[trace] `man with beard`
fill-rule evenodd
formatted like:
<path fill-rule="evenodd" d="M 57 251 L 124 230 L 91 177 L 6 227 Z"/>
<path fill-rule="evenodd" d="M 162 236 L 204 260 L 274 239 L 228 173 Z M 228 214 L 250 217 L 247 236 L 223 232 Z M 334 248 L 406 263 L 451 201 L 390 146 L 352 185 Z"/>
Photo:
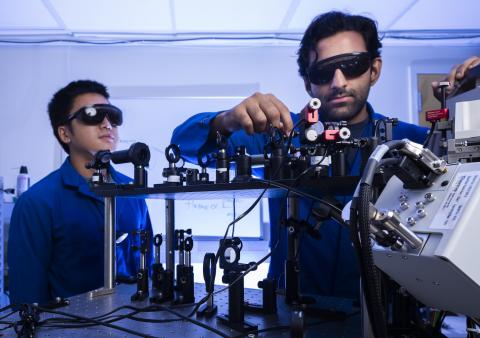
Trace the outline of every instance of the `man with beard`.
<path fill-rule="evenodd" d="M 302 39 L 298 53 L 299 72 L 304 80 L 306 90 L 310 96 L 321 100 L 320 117 L 321 121 L 347 121 L 353 138 L 373 136 L 375 121 L 386 117 L 375 112 L 367 100 L 370 89 L 377 81 L 381 72 L 382 60 L 379 53 L 381 47 L 375 22 L 366 17 L 336 12 L 329 12 L 315 18 L 307 29 Z M 281 101 L 271 94 L 255 93 L 231 109 L 217 113 L 203 113 L 195 115 L 174 130 L 171 142 L 180 145 L 184 158 L 196 164 L 197 153 L 205 154 L 216 151 L 215 137 L 218 132 L 229 137 L 227 152 L 232 155 L 236 146 L 245 145 L 249 154 L 261 154 L 266 143 L 263 133 L 271 125 L 282 130 L 287 136 L 300 118 L 300 114 L 293 114 Z M 315 239 L 307 235 L 302 236 L 299 251 L 301 292 L 357 299 L 359 295 L 359 272 L 354 250 L 351 244 L 349 230 L 327 219 L 320 228 L 321 239 Z M 287 250 L 285 229 L 279 227 L 279 213 L 283 200 L 271 199 L 269 204 L 271 218 L 271 249 L 280 240 L 278 247 L 273 251 L 269 271 L 269 277 L 279 279 L 283 285 L 284 264 Z M 394 129 L 394 139 L 408 139 L 422 144 L 427 134 L 427 129 L 400 121 Z M 347 151 L 348 175 L 360 175 L 360 155 L 356 149 Z M 463 65 L 452 70 L 451 81 L 462 78 L 469 67 L 478 62 L 478 57 L 466 61 Z M 307 220 L 312 206 L 310 201 L 300 200 L 300 217 Z M 350 197 L 338 197 L 337 201 L 344 205 Z"/>

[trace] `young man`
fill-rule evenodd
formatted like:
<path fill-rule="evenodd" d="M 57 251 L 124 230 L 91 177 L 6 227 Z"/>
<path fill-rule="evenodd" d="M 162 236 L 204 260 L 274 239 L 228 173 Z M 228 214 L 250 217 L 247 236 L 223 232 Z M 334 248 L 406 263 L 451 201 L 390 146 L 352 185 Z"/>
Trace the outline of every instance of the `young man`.
<path fill-rule="evenodd" d="M 379 53 L 381 47 L 375 22 L 368 18 L 339 12 L 329 12 L 315 18 L 305 32 L 298 53 L 299 72 L 304 80 L 306 90 L 310 96 L 321 99 L 320 117 L 324 121 L 347 121 L 353 137 L 366 137 L 374 135 L 374 120 L 384 119 L 383 115 L 377 114 L 367 100 L 370 89 L 377 81 L 381 72 L 382 60 Z M 228 151 L 231 155 L 237 145 L 246 145 L 250 154 L 262 154 L 266 139 L 260 134 L 271 124 L 288 134 L 300 117 L 292 113 L 281 101 L 271 94 L 255 93 L 231 109 L 218 113 L 203 113 L 195 115 L 174 130 L 171 142 L 180 145 L 183 157 L 196 164 L 197 152 L 208 153 L 216 151 L 215 136 L 217 131 L 229 136 Z M 324 221 L 320 229 L 321 239 L 317 240 L 305 234 L 300 241 L 300 284 L 302 292 L 352 298 L 359 298 L 359 274 L 355 254 L 351 244 L 349 230 L 332 221 Z M 282 201 L 270 199 L 271 247 L 275 245 L 282 231 L 281 242 L 277 249 L 273 252 L 268 275 L 283 281 L 284 262 L 286 257 L 286 233 L 279 228 L 278 215 Z M 416 142 L 423 142 L 427 129 L 400 121 L 394 129 L 394 139 L 408 138 Z M 348 175 L 359 175 L 360 157 L 356 150 L 347 152 Z M 310 211 L 311 202 L 301 200 L 300 215 L 306 220 Z M 348 197 L 336 198 L 343 204 L 349 201 Z M 462 66 L 463 73 L 470 64 Z"/>
<path fill-rule="evenodd" d="M 24 193 L 16 203 L 12 216 L 9 236 L 8 251 L 10 298 L 12 304 L 37 302 L 43 304 L 57 297 L 68 297 L 101 287 L 103 283 L 104 225 L 104 200 L 90 191 L 89 184 L 93 171 L 84 166 L 91 161 L 96 151 L 105 150 L 115 151 L 118 140 L 118 126 L 122 124 L 122 112 L 108 102 L 109 95 L 105 86 L 95 81 L 82 80 L 73 82 L 56 92 L 48 106 L 49 115 L 54 134 L 68 156 L 61 167 L 41 180 Z M 132 231 L 144 229 L 152 233 L 151 225 L 145 201 L 138 199 L 117 199 L 117 233 L 129 233 L 128 238 L 117 246 L 117 276 L 135 276 L 138 263 L 139 252 L 133 250 L 132 245 L 135 241 Z M 126 184 L 130 179 L 116 171 L 110 166 L 105 173 L 110 181 Z"/>

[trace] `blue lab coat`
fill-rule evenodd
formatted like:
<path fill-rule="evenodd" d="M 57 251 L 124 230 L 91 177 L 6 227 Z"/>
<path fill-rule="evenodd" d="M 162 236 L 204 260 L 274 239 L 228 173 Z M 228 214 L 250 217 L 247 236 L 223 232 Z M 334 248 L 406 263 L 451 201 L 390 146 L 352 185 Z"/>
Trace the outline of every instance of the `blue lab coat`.
<path fill-rule="evenodd" d="M 12 304 L 37 302 L 42 304 L 58 297 L 68 297 L 95 289 L 104 285 L 103 277 L 104 257 L 104 200 L 90 191 L 89 184 L 74 168 L 68 157 L 61 167 L 44 178 L 23 193 L 16 203 L 12 215 L 9 233 L 8 254 L 10 300 Z M 133 235 L 132 231 L 146 229 L 152 234 L 152 228 L 145 201 L 141 199 L 127 198 L 118 198 L 116 205 L 116 229 L 117 235 L 128 231 L 128 237 L 121 243 L 117 245 L 117 276 L 135 276 L 139 262 L 139 252 L 131 246 L 138 243 L 138 236 Z M 132 180 L 110 167 L 108 172 L 115 183 L 126 183 Z M 151 262 L 150 254 L 147 261 Z"/>
<path fill-rule="evenodd" d="M 301 236 L 299 253 L 300 265 L 300 288 L 302 293 L 351 298 L 356 300 L 359 296 L 359 271 L 357 259 L 350 238 L 349 230 L 331 219 L 323 222 L 320 228 L 321 239 L 315 239 L 305 233 Z M 216 152 L 216 142 L 208 139 L 211 121 L 219 113 L 200 113 L 188 119 L 174 130 L 171 142 L 180 146 L 182 156 L 188 161 L 196 164 L 198 150 L 203 154 Z M 272 255 L 269 270 L 269 277 L 279 279 L 283 286 L 284 274 L 284 265 L 287 255 L 287 237 L 285 229 L 279 230 L 280 211 L 285 209 L 280 206 L 285 202 L 281 199 L 269 199 L 271 237 L 269 246 L 274 247 L 281 231 L 280 243 Z M 242 130 L 234 133 L 229 137 L 227 152 L 232 155 L 236 146 L 245 145 L 249 154 L 262 154 L 268 138 L 263 134 L 248 135 Z M 394 139 L 400 139 L 407 138 L 415 142 L 422 143 L 426 136 L 428 129 L 400 121 L 393 129 Z M 369 115 L 369 120 L 360 136 L 367 137 L 372 136 L 374 131 L 374 121 L 384 119 L 383 115 L 375 113 L 371 105 L 367 103 L 367 108 Z M 350 170 L 349 175 L 360 175 L 360 167 L 361 157 L 358 152 L 349 166 Z M 300 217 L 305 220 L 309 215 L 312 202 L 304 199 L 300 199 Z M 336 196 L 338 201 L 345 205 L 352 196 Z M 299 120 L 300 114 L 290 113 L 294 124 Z M 298 145 L 298 140 L 294 140 L 293 144 Z"/>

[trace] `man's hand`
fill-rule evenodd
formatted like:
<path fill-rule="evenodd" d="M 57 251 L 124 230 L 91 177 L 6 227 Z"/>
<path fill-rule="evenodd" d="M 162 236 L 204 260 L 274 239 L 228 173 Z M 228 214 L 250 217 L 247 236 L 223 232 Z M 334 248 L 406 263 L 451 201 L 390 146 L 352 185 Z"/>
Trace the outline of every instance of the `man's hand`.
<path fill-rule="evenodd" d="M 466 60 L 461 64 L 455 65 L 451 70 L 448 76 L 441 81 L 449 81 L 450 84 L 446 91 L 447 96 L 451 94 L 459 85 L 460 81 L 462 81 L 468 73 L 469 69 L 470 69 L 480 64 L 480 57 L 476 56 L 472 56 Z M 439 82 L 432 82 L 432 86 L 433 92 L 436 98 L 441 100 L 441 97 L 439 87 Z"/>
<path fill-rule="evenodd" d="M 292 130 L 293 124 L 289 110 L 284 103 L 271 94 L 263 94 L 257 92 L 244 100 L 239 104 L 231 109 L 221 113 L 213 120 L 210 135 L 214 136 L 218 130 L 225 135 L 244 128 L 247 134 L 251 134 L 265 131 L 271 123 L 275 127 L 281 129 L 286 135 Z"/>

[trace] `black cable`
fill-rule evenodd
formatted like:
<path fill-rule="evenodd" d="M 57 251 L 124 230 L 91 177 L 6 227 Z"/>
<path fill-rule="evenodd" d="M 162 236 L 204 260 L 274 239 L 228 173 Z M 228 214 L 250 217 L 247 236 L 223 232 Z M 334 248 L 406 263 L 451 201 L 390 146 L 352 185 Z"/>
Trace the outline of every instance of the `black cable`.
<path fill-rule="evenodd" d="M 159 320 L 136 317 L 133 315 L 143 312 L 151 312 L 162 311 L 164 310 L 159 308 L 155 305 L 151 305 L 144 308 L 138 308 L 130 307 L 136 309 L 129 313 L 120 315 L 112 316 L 107 316 L 107 314 L 95 317 L 88 317 L 91 319 L 100 320 L 101 317 L 103 322 L 110 323 L 115 322 L 124 319 L 130 319 L 138 321 L 145 321 L 149 322 L 160 323 L 176 321 L 181 319 L 159 319 Z M 95 326 L 100 324 L 90 322 L 87 324 L 78 324 L 81 323 L 85 323 L 85 321 L 76 319 L 71 320 L 63 318 L 48 318 L 42 322 L 42 326 L 50 327 L 63 328 L 81 328 Z M 49 324 L 53 322 L 59 324 Z M 125 306 L 126 308 L 130 306 Z"/>
<path fill-rule="evenodd" d="M 66 312 L 49 309 L 38 307 L 38 310 L 42 311 L 42 312 L 60 315 L 86 321 L 86 322 L 90 322 L 94 323 L 114 329 L 128 333 L 136 336 L 150 338 L 155 337 L 150 335 L 144 334 L 125 328 L 115 325 L 107 323 L 86 317 L 81 316 L 67 313 Z"/>
<path fill-rule="evenodd" d="M 369 232 L 370 213 L 371 185 L 373 181 L 373 176 L 377 169 L 379 164 L 386 153 L 393 149 L 399 149 L 404 146 L 405 141 L 402 140 L 398 141 L 389 141 L 383 144 L 384 148 L 374 152 L 369 158 L 361 179 L 359 185 L 360 190 L 356 192 L 351 204 L 350 223 L 352 229 L 351 236 L 358 258 L 367 310 L 375 337 L 380 338 L 387 337 L 387 328 L 386 317 L 382 305 L 381 296 L 381 285 L 379 279 L 378 272 L 374 264 L 370 237 Z"/>
<path fill-rule="evenodd" d="M 15 323 L 13 322 L 11 323 L 2 323 L 0 324 L 4 324 L 7 326 L 0 328 L 0 331 L 3 331 L 11 328 L 14 327 Z"/>
<path fill-rule="evenodd" d="M 286 148 L 287 152 L 289 151 L 292 141 L 295 130 L 301 123 L 305 121 L 303 118 L 300 118 L 294 125 L 292 129 L 289 134 L 287 142 L 287 144 Z"/>
<path fill-rule="evenodd" d="M 361 257 L 365 278 L 363 281 L 367 306 L 369 312 L 370 320 L 375 337 L 380 338 L 387 337 L 387 327 L 385 315 L 382 305 L 381 296 L 381 287 L 377 270 L 374 264 L 369 229 L 369 225 L 370 217 L 369 210 L 371 194 L 371 186 L 363 182 L 360 186 L 360 194 L 358 208 L 358 228 L 360 236 L 361 252 Z"/>
<path fill-rule="evenodd" d="M 126 319 L 128 319 L 141 322 L 154 323 L 158 324 L 174 322 L 183 320 L 178 318 L 164 319 L 150 319 L 146 318 L 138 317 L 128 314 L 129 315 L 123 315 L 113 316 L 113 318 L 106 319 L 102 320 L 102 323 L 111 323 Z M 71 324 L 67 323 L 63 324 L 58 320 L 58 324 L 41 324 L 42 327 L 54 328 L 63 329 L 67 329 L 84 328 L 96 326 L 101 325 L 96 323 L 75 324 Z"/>
<path fill-rule="evenodd" d="M 155 305 L 151 305 L 144 307 L 137 307 L 130 305 L 124 305 L 101 315 L 93 317 L 89 317 L 89 319 L 103 320 L 114 317 L 116 316 L 110 316 L 110 315 L 121 310 L 125 309 L 134 310 L 130 314 L 132 315 L 143 312 L 154 312 L 162 310 Z M 170 307 L 175 309 L 179 308 L 183 308 L 192 306 L 192 304 L 179 304 L 175 305 L 170 305 Z M 68 319 L 72 322 L 76 323 L 81 322 L 81 320 L 75 319 Z M 57 321 L 58 318 L 49 318 L 44 321 Z M 67 320 L 63 318 L 61 320 L 63 323 Z"/>
<path fill-rule="evenodd" d="M 145 308 L 140 308 L 135 311 L 144 311 L 146 308 L 150 311 L 155 309 L 165 311 L 170 313 L 178 317 L 182 320 L 186 320 L 198 326 L 202 327 L 219 335 L 223 337 L 231 337 L 222 332 L 199 321 L 191 319 L 184 315 L 166 307 L 159 305 L 155 305 Z M 87 322 L 93 322 L 93 324 L 87 326 L 98 325 L 102 325 L 114 328 L 125 331 L 129 333 L 130 330 L 119 327 L 112 325 L 107 320 L 107 322 L 95 320 L 89 318 L 77 316 L 56 311 L 51 311 L 49 312 L 73 317 L 73 318 Z M 135 317 L 131 316 L 131 314 L 127 314 L 125 315 L 120 315 L 116 318 L 112 319 L 112 321 L 117 321 L 126 318 L 139 321 L 154 323 L 162 323 L 176 321 L 179 319 L 169 319 L 159 320 Z M 87 327 L 86 325 L 50 325 L 46 327 L 72 328 Z M 152 336 L 135 333 L 131 333 L 143 337 L 152 337 Z"/>
<path fill-rule="evenodd" d="M 423 144 L 423 147 L 428 149 L 429 143 L 433 136 L 435 130 L 436 122 L 432 122 L 431 125 L 429 132 L 426 139 L 425 140 Z M 432 149 L 429 148 L 431 151 Z"/>
<path fill-rule="evenodd" d="M 310 194 L 299 190 L 288 185 L 282 183 L 276 182 L 269 180 L 260 179 L 256 178 L 255 181 L 258 181 L 264 183 L 293 192 L 297 195 L 311 199 L 321 203 L 329 207 L 335 211 L 336 211 L 341 215 L 342 211 L 341 209 L 319 197 Z M 341 217 L 337 217 L 333 219 L 335 220 L 342 225 L 347 225 Z"/>
<path fill-rule="evenodd" d="M 0 320 L 2 320 L 12 315 L 18 311 L 16 310 L 15 310 L 11 312 L 6 315 L 5 315 L 1 317 L 0 316 Z M 1 310 L 0 312 L 1 314 Z"/>
<path fill-rule="evenodd" d="M 155 323 L 159 324 L 179 321 L 183 320 L 178 318 L 164 319 L 152 319 L 137 317 L 129 314 L 124 316 L 122 315 L 117 316 L 113 316 L 113 318 L 106 319 L 101 321 L 103 323 L 111 323 L 126 319 L 142 322 Z M 58 320 L 58 324 L 41 324 L 42 327 L 54 328 L 63 329 L 69 329 L 84 328 L 102 325 L 102 324 L 93 323 L 77 324 L 62 323 Z"/>
<path fill-rule="evenodd" d="M 132 313 L 135 312 L 135 313 L 144 312 L 149 312 L 151 308 L 155 307 L 155 305 L 151 305 L 143 308 L 140 308 L 129 305 L 125 305 L 117 308 L 101 315 L 93 317 L 89 317 L 97 320 L 101 320 L 107 317 L 112 314 L 121 310 L 126 309 L 133 310 Z"/>
<path fill-rule="evenodd" d="M 0 313 L 1 313 L 11 308 L 19 309 L 18 308 L 19 305 L 17 304 L 11 304 L 9 305 L 8 305 L 2 308 L 0 308 Z M 15 310 L 14 312 L 18 311 L 19 310 Z"/>
<path fill-rule="evenodd" d="M 242 213 L 239 217 L 235 219 L 227 225 L 227 228 L 223 237 L 223 243 L 228 235 L 229 228 L 234 224 L 243 218 L 251 212 L 260 201 L 270 186 L 267 182 L 267 185 L 259 196 L 246 211 Z M 221 250 L 222 250 L 222 246 L 220 245 L 215 255 L 212 272 L 211 281 L 211 290 L 213 290 L 215 281 L 216 273 L 216 268 Z M 215 291 L 211 291 L 197 303 L 194 308 L 188 316 L 189 317 L 193 316 L 197 311 L 201 305 L 207 301 L 213 293 Z M 294 126 L 290 132 L 288 138 L 287 144 L 291 144 L 291 141 L 293 137 L 295 127 L 301 123 L 300 119 Z M 274 178 L 278 173 L 281 167 L 280 165 L 272 175 Z M 287 151 L 288 154 L 288 148 Z"/>

